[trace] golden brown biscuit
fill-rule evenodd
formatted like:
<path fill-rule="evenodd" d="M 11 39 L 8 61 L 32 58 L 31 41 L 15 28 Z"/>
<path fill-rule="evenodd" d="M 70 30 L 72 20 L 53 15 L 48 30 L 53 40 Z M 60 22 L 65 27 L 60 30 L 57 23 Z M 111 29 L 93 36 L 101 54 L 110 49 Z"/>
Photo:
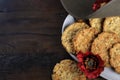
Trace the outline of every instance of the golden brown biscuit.
<path fill-rule="evenodd" d="M 103 18 L 91 18 L 90 20 L 89 18 L 89 22 L 91 26 L 92 27 L 96 29 L 99 34 L 102 30 L 102 26 Z"/>
<path fill-rule="evenodd" d="M 96 38 L 92 44 L 91 51 L 91 52 L 95 54 L 99 54 L 102 59 L 104 60 L 105 64 L 105 66 L 109 67 L 110 66 L 109 63 L 109 58 L 108 51 L 112 46 L 114 44 L 118 42 L 120 42 L 118 35 L 114 33 L 104 32 L 100 34 L 99 34 L 97 38 Z"/>
<path fill-rule="evenodd" d="M 118 34 L 120 38 L 120 16 L 115 16 L 113 17 L 107 17 L 105 20 L 103 28 L 104 28 L 104 31 L 111 32 Z"/>
<path fill-rule="evenodd" d="M 88 29 L 81 30 L 80 32 L 76 34 L 77 35 L 73 38 L 73 42 L 74 48 L 77 54 L 79 51 L 80 51 L 84 53 L 90 50 L 90 49 L 92 42 L 94 39 L 97 32 L 96 29 L 92 28 L 88 28 Z"/>
<path fill-rule="evenodd" d="M 63 46 L 64 46 L 68 53 L 75 53 L 73 46 L 72 40 L 74 36 L 77 32 L 86 28 L 90 28 L 89 27 L 86 23 L 82 22 L 77 22 L 72 24 L 66 28 L 62 35 L 62 38 L 61 38 Z"/>
<path fill-rule="evenodd" d="M 67 59 L 66 60 L 62 60 L 61 62 L 56 64 L 53 70 L 52 79 L 53 80 L 86 80 L 86 78 L 83 74 L 79 69 L 77 66 L 77 63 L 71 60 Z"/>
<path fill-rule="evenodd" d="M 120 73 L 120 43 L 118 43 L 114 45 L 113 48 L 110 49 L 110 63 L 113 68 L 114 68 L 116 72 Z"/>

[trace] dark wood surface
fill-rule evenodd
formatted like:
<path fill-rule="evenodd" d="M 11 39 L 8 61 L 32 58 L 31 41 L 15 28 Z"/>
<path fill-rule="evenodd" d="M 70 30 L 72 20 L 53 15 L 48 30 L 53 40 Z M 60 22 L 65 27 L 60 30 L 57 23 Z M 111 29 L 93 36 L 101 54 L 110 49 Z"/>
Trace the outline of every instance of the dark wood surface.
<path fill-rule="evenodd" d="M 60 0 L 1 0 L 0 3 L 0 80 L 51 80 L 52 69 L 56 63 L 63 59 L 71 58 L 66 52 L 63 48 L 61 44 L 61 27 L 64 20 L 67 15 L 67 13 L 63 8 L 60 2 Z"/>
<path fill-rule="evenodd" d="M 63 8 L 60 2 L 60 0 L 1 0 L 0 3 L 0 80 L 51 80 L 52 69 L 56 63 L 63 59 L 70 58 L 68 54 L 66 52 L 62 47 L 60 40 L 61 34 L 61 27 L 64 20 L 67 14 L 65 10 Z"/>

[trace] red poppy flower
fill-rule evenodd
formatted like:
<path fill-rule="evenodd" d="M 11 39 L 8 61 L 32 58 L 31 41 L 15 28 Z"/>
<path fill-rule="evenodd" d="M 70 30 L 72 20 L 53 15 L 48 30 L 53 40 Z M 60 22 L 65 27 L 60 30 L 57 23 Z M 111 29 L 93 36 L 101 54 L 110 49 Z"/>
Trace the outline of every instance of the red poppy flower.
<path fill-rule="evenodd" d="M 105 3 L 104 2 L 108 3 L 110 0 L 96 0 L 94 4 L 93 3 L 93 7 L 92 7 L 94 11 L 95 11 L 101 7 L 101 3 Z"/>
<path fill-rule="evenodd" d="M 78 65 L 78 66 L 80 69 L 80 70 L 84 72 L 87 78 L 88 77 L 90 79 L 97 78 L 104 69 L 104 63 L 102 59 L 101 59 L 99 55 L 94 55 L 90 52 L 84 53 L 80 52 L 77 54 L 78 62 L 79 60 Z"/>

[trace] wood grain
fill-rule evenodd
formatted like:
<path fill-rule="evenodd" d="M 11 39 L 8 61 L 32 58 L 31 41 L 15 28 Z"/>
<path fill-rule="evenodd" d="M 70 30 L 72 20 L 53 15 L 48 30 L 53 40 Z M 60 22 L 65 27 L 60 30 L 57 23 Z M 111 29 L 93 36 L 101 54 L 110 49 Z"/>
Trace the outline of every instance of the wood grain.
<path fill-rule="evenodd" d="M 61 29 L 62 23 L 67 14 L 63 8 L 59 0 L 1 0 L 0 3 L 0 80 L 51 80 L 51 76 L 52 70 L 55 64 L 61 60 L 66 58 L 70 58 L 69 56 L 62 47 L 60 40 L 61 36 Z"/>
<path fill-rule="evenodd" d="M 8 1 L 10 0 L 5 0 L 2 2 L 1 0 L 1 4 L 3 3 L 5 5 L 1 5 L 0 21 L 1 22 L 0 31 L 0 52 L 5 54 L 22 53 L 41 53 L 45 52 L 49 53 L 49 51 L 53 53 L 55 49 L 57 53 L 62 53 L 61 42 L 60 44 L 61 29 L 62 23 L 67 13 L 63 9 L 59 0 L 50 0 L 52 1 L 46 0 L 24 0 L 18 1 L 14 0 Z"/>
<path fill-rule="evenodd" d="M 60 2 L 60 0 L 0 0 L 0 80 L 51 80 L 51 78 L 52 70 L 55 64 L 61 60 L 68 58 L 71 59 L 71 58 L 66 52 L 63 48 L 61 44 L 61 27 L 64 20 L 67 14 L 65 10 L 63 8 Z"/>

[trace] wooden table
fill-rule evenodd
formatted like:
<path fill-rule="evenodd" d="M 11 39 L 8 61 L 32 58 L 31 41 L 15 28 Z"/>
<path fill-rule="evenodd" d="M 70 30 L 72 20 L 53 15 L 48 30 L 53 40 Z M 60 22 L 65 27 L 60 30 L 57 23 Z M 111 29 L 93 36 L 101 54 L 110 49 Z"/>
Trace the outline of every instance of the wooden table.
<path fill-rule="evenodd" d="M 60 0 L 1 0 L 0 3 L 0 80 L 51 80 L 51 76 L 52 70 L 55 64 L 58 62 L 63 59 L 70 58 L 69 56 L 63 48 L 61 44 L 61 27 L 64 20 L 67 14 L 67 13 L 63 8 L 60 2 Z"/>
<path fill-rule="evenodd" d="M 67 13 L 63 8 L 60 2 L 60 0 L 1 0 L 0 3 L 0 80 L 51 80 L 52 69 L 56 63 L 63 59 L 70 58 L 70 57 L 63 48 L 61 44 L 61 27 L 64 20 L 67 15 Z"/>

